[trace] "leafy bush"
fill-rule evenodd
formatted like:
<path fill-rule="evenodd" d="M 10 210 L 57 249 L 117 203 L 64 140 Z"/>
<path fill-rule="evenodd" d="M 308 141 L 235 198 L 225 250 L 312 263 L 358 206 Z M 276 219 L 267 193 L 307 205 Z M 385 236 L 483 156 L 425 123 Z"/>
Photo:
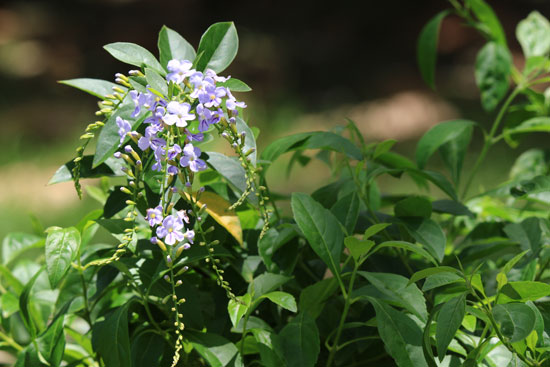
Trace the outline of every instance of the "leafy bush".
<path fill-rule="evenodd" d="M 414 161 L 393 151 L 394 140 L 368 144 L 352 121 L 332 132 L 301 133 L 275 140 L 258 155 L 256 148 L 257 131 L 241 118 L 245 105 L 232 94 L 251 90 L 242 80 L 218 76 L 237 54 L 238 38 L 233 23 L 215 23 L 204 33 L 197 50 L 170 28 L 163 27 L 159 36 L 159 60 L 137 44 L 113 43 L 104 48 L 118 60 L 139 68 L 116 76 L 116 83 L 92 79 L 75 79 L 62 82 L 100 98 L 99 121 L 89 124 L 73 159 L 56 172 L 50 183 L 72 180 L 81 196 L 80 179 L 101 177 L 101 186 L 88 189 L 104 205 L 68 228 L 50 227 L 44 236 L 15 233 L 3 239 L 0 260 L 1 323 L 0 348 L 16 356 L 16 366 L 277 366 L 367 366 L 371 365 L 424 366 L 548 366 L 550 344 L 549 263 L 550 224 L 547 213 L 550 188 L 548 151 L 539 149 L 526 150 L 511 167 L 509 180 L 472 197 L 469 189 L 491 147 L 503 140 L 514 148 L 528 133 L 550 131 L 550 88 L 541 94 L 538 86 L 549 82 L 550 22 L 536 11 L 518 24 L 517 35 L 527 61 L 522 71 L 514 66 L 500 22 L 484 0 L 450 1 L 453 9 L 438 14 L 422 30 L 418 44 L 418 59 L 423 79 L 433 87 L 438 29 L 445 16 L 456 14 L 488 40 L 477 56 L 475 75 L 484 109 L 496 116 L 488 132 L 479 123 L 463 119 L 441 122 L 419 140 Z M 266 176 L 272 162 L 285 153 L 293 152 L 291 163 L 308 164 L 307 150 L 320 150 L 316 157 L 329 164 L 334 180 L 310 194 L 293 193 L 290 199 L 292 216 L 284 216 L 278 205 L 289 198 L 270 192 Z M 381 176 L 410 177 L 415 185 L 406 196 L 385 195 L 378 184 Z M 471 171 L 463 173 L 463 164 L 473 133 L 483 133 L 484 144 Z M 231 156 L 198 148 L 212 139 L 226 140 L 235 153 Z M 443 173 L 424 168 L 438 152 L 446 169 Z M 94 154 L 86 155 L 86 148 L 96 137 Z M 113 241 L 101 242 L 100 227 Z M 436 198 L 429 196 L 429 188 L 436 189 Z"/>

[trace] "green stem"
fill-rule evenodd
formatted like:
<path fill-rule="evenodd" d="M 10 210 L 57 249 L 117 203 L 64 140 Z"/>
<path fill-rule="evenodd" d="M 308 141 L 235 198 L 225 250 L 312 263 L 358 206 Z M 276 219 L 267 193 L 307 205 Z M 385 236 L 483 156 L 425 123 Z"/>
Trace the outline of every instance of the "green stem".
<path fill-rule="evenodd" d="M 511 103 L 521 90 L 520 86 L 517 86 L 508 97 L 502 106 L 494 121 L 490 131 L 488 135 L 485 135 L 484 144 L 471 172 L 463 191 L 462 198 L 465 198 L 472 183 L 472 182 L 485 158 L 487 153 L 490 148 L 494 143 L 493 139 L 503 118 L 506 111 Z"/>
<path fill-rule="evenodd" d="M 357 263 L 355 263 L 354 266 L 353 272 L 352 272 L 347 294 L 344 294 L 345 303 L 341 318 L 338 327 L 333 345 L 330 351 L 329 357 L 327 363 L 327 367 L 331 366 L 334 360 L 336 353 L 338 349 L 338 343 L 343 330 L 343 327 L 351 304 L 350 300 L 351 296 L 350 296 L 353 289 L 354 284 L 357 271 L 359 267 Z"/>
<path fill-rule="evenodd" d="M 16 342 L 16 341 L 6 334 L 0 331 L 0 338 L 1 338 L 5 341 L 12 347 L 18 351 L 24 350 L 23 349 L 23 347 Z"/>

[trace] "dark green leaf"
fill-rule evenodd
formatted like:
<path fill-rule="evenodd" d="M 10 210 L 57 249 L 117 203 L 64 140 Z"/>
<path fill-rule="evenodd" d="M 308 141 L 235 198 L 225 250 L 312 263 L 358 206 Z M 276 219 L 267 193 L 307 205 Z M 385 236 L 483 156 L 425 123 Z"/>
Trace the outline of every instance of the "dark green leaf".
<path fill-rule="evenodd" d="M 481 22 L 481 26 L 491 37 L 494 40 L 501 45 L 506 46 L 506 38 L 505 33 L 496 15 L 489 5 L 483 0 L 466 0 L 467 4 L 469 5 L 476 16 Z"/>
<path fill-rule="evenodd" d="M 50 283 L 52 288 L 56 288 L 69 269 L 72 261 L 76 258 L 79 250 L 81 239 L 80 231 L 73 227 L 64 229 L 60 228 L 49 231 L 45 245 L 46 267 Z"/>
<path fill-rule="evenodd" d="M 332 206 L 331 211 L 344 227 L 349 235 L 354 233 L 354 232 L 358 217 L 359 217 L 360 199 L 355 191 L 345 196 L 339 200 Z"/>
<path fill-rule="evenodd" d="M 400 248 L 410 251 L 419 255 L 423 257 L 431 262 L 435 265 L 437 265 L 437 262 L 433 256 L 428 252 L 422 248 L 418 245 L 411 243 L 403 241 L 386 241 L 377 246 L 373 252 L 375 252 L 381 249 L 389 247 Z"/>
<path fill-rule="evenodd" d="M 315 323 L 315 320 L 306 313 L 301 313 L 283 328 L 279 334 L 283 355 L 288 367 L 313 367 L 317 361 L 320 350 L 320 343 L 319 332 Z"/>
<path fill-rule="evenodd" d="M 417 272 L 412 275 L 409 281 L 409 283 L 413 283 L 425 278 L 434 274 L 445 273 L 452 273 L 456 274 L 460 276 L 462 275 L 460 271 L 459 270 L 452 267 L 446 266 L 437 266 L 439 267 L 434 267 L 421 270 Z"/>
<path fill-rule="evenodd" d="M 232 343 L 223 337 L 213 333 L 204 333 L 193 331 L 187 331 L 183 333 L 195 349 L 212 367 L 220 367 L 227 366 L 234 358 L 238 353 L 237 347 Z"/>
<path fill-rule="evenodd" d="M 237 160 L 229 157 L 221 153 L 215 152 L 207 152 L 208 157 L 209 157 L 207 162 L 218 172 L 230 183 L 241 192 L 244 192 L 246 188 L 246 181 L 245 172 L 243 168 Z"/>
<path fill-rule="evenodd" d="M 312 248 L 316 253 L 337 277 L 340 272 L 340 257 L 341 255 L 344 235 L 337 220 L 331 212 L 323 207 L 309 196 L 301 193 L 292 193 L 291 205 L 295 220 Z"/>
<path fill-rule="evenodd" d="M 126 88 L 117 84 L 107 81 L 98 79 L 84 78 L 77 78 L 79 79 L 63 80 L 58 82 L 81 90 L 102 99 L 109 94 L 113 94 L 113 87 L 117 87 L 122 88 L 124 91 Z"/>
<path fill-rule="evenodd" d="M 416 155 L 416 161 L 420 169 L 424 168 L 429 158 L 443 145 L 461 137 L 469 131 L 470 136 L 473 126 L 475 123 L 469 120 L 458 119 L 460 120 L 453 120 L 440 123 L 434 126 L 424 134 L 417 144 Z"/>
<path fill-rule="evenodd" d="M 425 170 L 405 169 L 405 170 L 415 181 L 419 178 L 430 181 L 438 187 L 452 199 L 458 202 L 458 198 L 454 189 L 452 185 L 445 176 L 438 172 Z"/>
<path fill-rule="evenodd" d="M 512 60 L 508 49 L 503 45 L 493 42 L 488 42 L 479 52 L 476 61 L 475 75 L 477 84 L 481 94 L 481 100 L 483 108 L 488 111 L 492 111 L 506 94 L 509 87 L 509 78 L 512 64 Z"/>
<path fill-rule="evenodd" d="M 503 229 L 507 236 L 512 240 L 518 242 L 524 251 L 531 250 L 533 254 L 537 254 L 539 249 L 540 249 L 542 232 L 541 228 L 540 219 L 535 217 L 525 218 L 521 223 L 511 223 L 505 226 Z"/>
<path fill-rule="evenodd" d="M 465 314 L 466 300 L 466 294 L 463 294 L 448 301 L 444 304 L 439 312 L 437 319 L 436 333 L 435 337 L 438 356 L 441 362 L 445 356 L 448 347 L 462 323 Z"/>
<path fill-rule="evenodd" d="M 193 61 L 195 59 L 196 53 L 192 45 L 187 42 L 182 36 L 175 31 L 163 25 L 159 33 L 158 44 L 160 62 L 163 67 L 166 67 L 169 61 L 173 59 Z"/>
<path fill-rule="evenodd" d="M 532 11 L 528 16 L 528 17 L 518 23 L 516 30 L 516 36 L 523 50 L 525 57 L 528 58 L 535 56 L 546 56 L 550 50 L 550 21 L 537 11 Z"/>
<path fill-rule="evenodd" d="M 38 348 L 43 358 L 52 366 L 59 366 L 63 358 L 66 341 L 65 343 L 64 326 L 64 316 L 60 314 L 52 323 L 36 340 Z"/>
<path fill-rule="evenodd" d="M 97 351 L 102 358 L 106 367 L 131 367 L 131 362 L 130 345 L 128 327 L 128 308 L 129 304 L 127 303 L 105 317 L 105 320 L 94 323 L 92 330 L 92 344 L 95 351 Z"/>
<path fill-rule="evenodd" d="M 155 333 L 151 332 L 145 332 L 140 334 L 132 341 L 131 346 L 132 367 L 149 367 L 158 365 L 166 343 L 162 337 Z"/>
<path fill-rule="evenodd" d="M 492 311 L 494 317 L 500 327 L 501 332 L 505 337 L 509 338 L 512 343 L 525 339 L 531 332 L 535 328 L 536 316 L 534 312 L 528 305 L 521 303 L 510 303 L 508 304 L 500 304 L 495 306 Z"/>
<path fill-rule="evenodd" d="M 116 59 L 125 63 L 142 68 L 149 67 L 155 70 L 162 75 L 166 74 L 163 68 L 154 56 L 146 49 L 136 44 L 123 42 L 116 42 L 104 46 L 104 49 L 112 55 Z"/>
<path fill-rule="evenodd" d="M 542 116 L 540 117 L 534 117 L 525 121 L 514 127 L 505 130 L 504 135 L 507 141 L 513 146 L 517 145 L 510 137 L 515 134 L 535 132 L 550 132 L 550 118 Z"/>
<path fill-rule="evenodd" d="M 321 313 L 326 301 L 331 297 L 338 288 L 338 284 L 335 278 L 328 278 L 315 283 L 303 289 L 300 295 L 299 304 L 299 309 L 303 312 L 308 313 L 312 318 L 316 319 Z"/>
<path fill-rule="evenodd" d="M 536 281 L 516 281 L 514 282 L 510 282 L 504 285 L 500 291 L 500 294 L 498 299 L 498 303 L 522 302 L 535 301 L 544 297 L 550 296 L 550 285 Z"/>
<path fill-rule="evenodd" d="M 466 128 L 455 138 L 440 146 L 439 151 L 448 170 L 450 171 L 452 179 L 456 186 L 459 184 L 462 167 L 466 152 L 472 137 L 473 125 Z"/>
<path fill-rule="evenodd" d="M 44 269 L 44 266 L 37 271 L 25 286 L 22 291 L 19 300 L 19 304 L 20 314 L 26 328 L 31 335 L 32 339 L 34 339 L 36 335 L 36 327 L 31 317 L 31 314 L 29 309 L 30 305 L 30 293 L 33 286 L 37 279 Z"/>
<path fill-rule="evenodd" d="M 239 41 L 236 29 L 233 22 L 219 22 L 210 26 L 202 36 L 198 48 L 198 54 L 203 53 L 196 66 L 196 70 L 203 71 L 208 68 L 218 73 L 222 71 L 230 65 L 237 53 Z"/>
<path fill-rule="evenodd" d="M 264 330 L 254 329 L 252 330 L 255 339 L 258 344 L 258 347 L 263 367 L 278 367 L 285 366 L 284 358 L 282 354 L 281 346 L 281 342 L 278 335 L 271 332 Z"/>
<path fill-rule="evenodd" d="M 511 194 L 517 197 L 521 197 L 532 194 L 536 194 L 546 192 L 550 192 L 550 176 L 537 176 L 529 180 L 523 181 L 517 186 L 511 189 Z"/>
<path fill-rule="evenodd" d="M 150 68 L 145 68 L 145 76 L 148 84 L 151 88 L 160 93 L 164 96 L 168 96 L 168 88 L 167 84 L 166 79 L 159 75 L 158 72 Z"/>
<path fill-rule="evenodd" d="M 364 234 L 363 239 L 367 239 L 375 235 L 386 228 L 392 224 L 388 223 L 378 223 L 372 225 L 366 229 Z"/>
<path fill-rule="evenodd" d="M 417 59 L 421 74 L 425 82 L 433 89 L 435 89 L 435 71 L 437 55 L 437 50 L 438 36 L 441 23 L 449 11 L 443 11 L 438 14 L 429 21 L 423 28 L 420 34 L 417 45 Z"/>
<path fill-rule="evenodd" d="M 443 199 L 441 200 L 437 200 L 432 202 L 432 208 L 434 212 L 441 213 L 451 214 L 455 216 L 461 216 L 465 215 L 471 217 L 475 216 L 466 206 L 459 202 L 451 200 Z"/>
<path fill-rule="evenodd" d="M 292 227 L 285 227 L 280 229 L 280 231 L 274 228 L 270 228 L 262 238 L 258 241 L 258 251 L 268 271 L 273 272 L 278 272 L 279 266 L 273 261 L 273 257 L 276 251 L 298 235 L 297 231 Z"/>
<path fill-rule="evenodd" d="M 105 176 L 121 176 L 125 174 L 120 170 L 123 166 L 121 161 L 113 157 L 107 158 L 104 162 L 93 168 L 92 169 L 93 155 L 87 155 L 82 157 L 80 164 L 80 178 L 97 178 Z M 72 171 L 75 165 L 74 161 L 71 160 L 59 168 L 55 173 L 48 183 L 48 185 L 69 181 L 73 179 L 73 175 Z"/>
<path fill-rule="evenodd" d="M 454 273 L 449 273 L 445 272 L 443 273 L 439 273 L 428 276 L 425 281 L 422 288 L 423 291 L 426 292 L 432 289 L 450 284 L 464 280 L 460 276 Z"/>
<path fill-rule="evenodd" d="M 441 262 L 445 254 L 446 240 L 445 234 L 439 225 L 434 221 L 428 218 L 412 218 L 402 218 L 402 222 L 409 233 L 413 237 L 427 249 L 435 258 Z"/>
<path fill-rule="evenodd" d="M 217 83 L 216 86 L 223 87 L 225 87 L 229 89 L 234 92 L 247 92 L 252 90 L 247 84 L 240 80 L 232 77 L 231 78 L 224 82 Z"/>
<path fill-rule="evenodd" d="M 430 201 L 427 198 L 418 196 L 411 196 L 396 203 L 394 208 L 394 212 L 396 217 L 413 217 L 430 218 L 432 210 L 432 206 Z"/>
<path fill-rule="evenodd" d="M 367 298 L 375 309 L 377 325 L 380 336 L 385 345 L 386 349 L 390 355 L 396 362 L 399 367 L 428 367 L 422 351 L 422 332 L 418 325 L 408 316 L 373 298 Z"/>
<path fill-rule="evenodd" d="M 287 276 L 277 274 L 267 273 L 263 273 L 255 278 L 248 288 L 248 293 L 253 294 L 253 300 L 257 299 L 263 295 L 272 291 L 278 288 L 284 284 L 292 278 Z"/>

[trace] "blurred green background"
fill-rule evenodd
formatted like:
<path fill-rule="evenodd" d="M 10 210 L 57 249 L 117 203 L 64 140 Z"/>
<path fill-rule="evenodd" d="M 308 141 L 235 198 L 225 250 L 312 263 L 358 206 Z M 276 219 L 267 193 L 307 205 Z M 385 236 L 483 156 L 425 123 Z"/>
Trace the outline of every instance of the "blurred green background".
<path fill-rule="evenodd" d="M 240 39 L 239 55 L 226 73 L 248 82 L 254 92 L 239 95 L 249 106 L 246 118 L 261 129 L 259 144 L 261 148 L 277 137 L 300 131 L 325 130 L 344 124 L 346 116 L 356 121 L 368 141 L 394 138 L 399 140 L 398 151 L 413 153 L 415 140 L 434 123 L 458 117 L 466 117 L 487 125 L 494 117 L 481 111 L 473 74 L 476 52 L 485 42 L 474 31 L 463 26 L 458 18 L 446 19 L 441 30 L 437 76 L 437 95 L 423 84 L 416 66 L 416 39 L 423 25 L 447 4 L 443 0 L 351 1 L 204 1 L 75 0 L 71 1 L 3 1 L 0 6 L 0 238 L 10 231 L 33 231 L 33 223 L 41 222 L 45 226 L 74 224 L 84 213 L 98 206 L 88 194 L 79 202 L 71 183 L 47 186 L 47 182 L 59 166 L 70 159 L 85 126 L 94 120 L 96 99 L 55 82 L 80 76 L 113 80 L 115 72 L 126 72 L 128 67 L 111 58 L 101 47 L 105 44 L 118 41 L 135 42 L 156 53 L 157 34 L 163 23 L 179 32 L 196 47 L 205 28 L 215 21 L 233 20 L 236 24 Z M 523 62 L 519 46 L 514 36 L 515 24 L 535 8 L 550 17 L 550 2 L 543 0 L 488 0 L 504 24 L 516 65 L 521 66 Z M 315 162 L 305 168 L 296 168 L 287 178 L 283 160 L 270 172 L 273 189 L 278 192 L 311 191 L 330 178 L 330 172 L 321 162 Z M 505 177 L 514 157 L 531 146 L 544 144 L 544 136 L 538 141 L 524 142 L 515 152 L 501 145 L 492 151 L 474 187 L 487 186 Z M 407 183 L 389 179 L 382 184 L 385 192 L 408 190 Z M 473 143 L 479 145 L 480 137 L 478 133 Z M 431 164 L 438 165 L 437 158 Z"/>

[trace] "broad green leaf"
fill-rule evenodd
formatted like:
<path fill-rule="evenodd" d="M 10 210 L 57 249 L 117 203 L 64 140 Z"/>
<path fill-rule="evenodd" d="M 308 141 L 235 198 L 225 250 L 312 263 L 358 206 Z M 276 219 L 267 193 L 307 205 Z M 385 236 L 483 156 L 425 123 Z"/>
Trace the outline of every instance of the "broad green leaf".
<path fill-rule="evenodd" d="M 279 291 L 274 291 L 276 292 L 271 292 L 261 296 L 267 298 L 274 303 L 292 312 L 297 312 L 297 307 L 296 302 L 294 296 L 288 293 Z"/>
<path fill-rule="evenodd" d="M 209 164 L 219 173 L 232 185 L 241 192 L 244 192 L 246 188 L 246 181 L 245 172 L 238 160 L 229 157 L 221 153 L 215 152 L 207 152 L 208 158 L 209 156 L 207 163 Z"/>
<path fill-rule="evenodd" d="M 427 198 L 418 196 L 410 196 L 396 203 L 394 208 L 394 212 L 396 217 L 415 217 L 430 218 L 432 210 L 432 206 L 430 201 Z"/>
<path fill-rule="evenodd" d="M 162 75 L 167 75 L 164 69 L 157 60 L 154 55 L 144 48 L 136 44 L 123 42 L 116 42 L 104 46 L 104 49 L 112 55 L 116 59 L 122 62 L 142 68 L 149 67 L 153 69 Z"/>
<path fill-rule="evenodd" d="M 131 343 L 131 349 L 132 367 L 147 367 L 160 365 L 159 364 L 166 343 L 164 338 L 151 331 L 149 332 L 143 332 L 133 339 Z"/>
<path fill-rule="evenodd" d="M 216 86 L 221 87 L 225 87 L 229 89 L 234 92 L 247 92 L 252 90 L 247 84 L 240 80 L 232 77 L 231 78 L 224 82 L 216 83 Z"/>
<path fill-rule="evenodd" d="M 512 270 L 515 265 L 519 262 L 528 251 L 529 250 L 526 250 L 521 253 L 515 256 L 505 264 L 501 271 L 504 274 L 506 274 Z"/>
<path fill-rule="evenodd" d="M 474 122 L 469 120 L 458 119 L 460 120 L 453 120 L 440 123 L 434 126 L 424 134 L 417 144 L 416 153 L 416 160 L 420 169 L 424 168 L 429 158 L 442 146 L 459 138 L 463 135 L 469 132 L 470 136 L 473 128 Z"/>
<path fill-rule="evenodd" d="M 387 351 L 399 367 L 428 367 L 422 351 L 422 332 L 419 326 L 408 316 L 373 298 L 367 298 L 375 309 L 378 331 Z"/>
<path fill-rule="evenodd" d="M 535 328 L 536 316 L 534 312 L 528 305 L 521 303 L 510 303 L 508 304 L 500 304 L 495 306 L 492 311 L 493 315 L 499 326 L 502 333 L 505 337 L 509 338 L 512 343 L 525 339 L 531 332 Z"/>
<path fill-rule="evenodd" d="M 158 72 L 150 68 L 145 68 L 145 75 L 147 82 L 150 87 L 160 93 L 167 98 L 168 94 L 168 88 L 167 84 L 166 79 L 159 75 Z"/>
<path fill-rule="evenodd" d="M 78 89 L 88 93 L 101 99 L 104 99 L 105 96 L 109 94 L 113 94 L 113 87 L 118 87 L 126 91 L 126 88 L 117 84 L 107 81 L 98 79 L 84 78 L 80 78 L 76 79 L 64 80 L 58 82 Z"/>
<path fill-rule="evenodd" d="M 41 356 L 48 362 L 50 366 L 59 366 L 63 358 L 66 342 L 64 332 L 64 316 L 60 314 L 52 323 L 36 340 L 36 343 Z"/>
<path fill-rule="evenodd" d="M 187 338 L 197 352 L 213 367 L 221 367 L 228 366 L 233 359 L 238 355 L 237 347 L 231 342 L 220 335 L 209 332 L 205 333 L 189 330 L 184 332 L 185 337 Z"/>
<path fill-rule="evenodd" d="M 273 257 L 276 252 L 287 243 L 297 236 L 298 234 L 294 227 L 284 227 L 279 230 L 271 227 L 262 238 L 258 242 L 258 251 L 268 271 L 273 272 L 278 272 L 279 268 L 279 265 L 273 261 Z"/>
<path fill-rule="evenodd" d="M 268 367 L 280 367 L 285 366 L 284 358 L 282 354 L 282 350 L 281 343 L 279 336 L 269 331 L 257 329 L 252 329 L 252 332 L 256 341 L 257 342 L 261 360 L 263 366 Z"/>
<path fill-rule="evenodd" d="M 523 50 L 525 57 L 528 58 L 535 56 L 546 56 L 550 50 L 550 21 L 537 11 L 532 11 L 528 16 L 528 17 L 518 23 L 516 30 L 516 36 Z"/>
<path fill-rule="evenodd" d="M 104 162 L 93 168 L 92 169 L 93 155 L 87 155 L 82 157 L 80 164 L 80 178 L 97 178 L 105 176 L 123 176 L 124 174 L 121 169 L 123 167 L 123 163 L 119 160 L 113 157 L 107 158 Z M 74 168 L 75 164 L 73 160 L 71 160 L 58 169 L 48 183 L 48 185 L 69 181 L 73 179 L 72 169 Z"/>
<path fill-rule="evenodd" d="M 1 264 L 0 265 L 0 280 L 2 280 L 2 285 L 5 287 L 9 287 L 18 295 L 23 291 L 24 287 L 22 283 L 17 279 L 7 267 Z"/>
<path fill-rule="evenodd" d="M 241 319 L 247 311 L 251 301 L 251 295 L 248 293 L 243 296 L 237 298 L 237 300 L 230 299 L 228 303 L 228 312 L 232 323 L 235 328 Z"/>
<path fill-rule="evenodd" d="M 413 237 L 427 249 L 438 261 L 442 261 L 445 253 L 446 241 L 445 235 L 438 223 L 428 218 L 401 218 L 401 223 L 403 223 L 405 227 L 412 237 Z"/>
<path fill-rule="evenodd" d="M 254 135 L 252 131 L 249 127 L 246 122 L 239 117 L 236 117 L 236 127 L 239 134 L 244 133 L 246 134 L 244 147 L 243 150 L 245 153 L 252 149 L 253 149 L 253 153 L 249 154 L 248 157 L 253 165 L 256 166 L 257 154 L 256 149 L 257 151 L 256 143 Z"/>
<path fill-rule="evenodd" d="M 442 11 L 430 20 L 423 28 L 419 36 L 417 47 L 417 60 L 421 74 L 426 84 L 435 90 L 435 71 L 437 55 L 437 45 L 440 26 L 443 20 L 447 15 L 449 11 Z"/>
<path fill-rule="evenodd" d="M 535 314 L 535 325 L 534 329 L 536 332 L 538 336 L 538 344 L 542 345 L 543 343 L 544 345 L 544 319 L 540 311 L 532 301 L 529 301 L 525 303 L 532 309 Z"/>
<path fill-rule="evenodd" d="M 450 171 L 453 182 L 458 186 L 462 169 L 464 159 L 472 137 L 473 125 L 466 128 L 455 138 L 440 146 L 439 151 L 448 170 Z"/>
<path fill-rule="evenodd" d="M 338 288 L 338 284 L 335 278 L 327 278 L 308 286 L 301 291 L 298 308 L 303 312 L 308 313 L 308 315 L 315 319 L 320 315 L 324 307 L 325 303 L 334 293 Z"/>
<path fill-rule="evenodd" d="M 509 77 L 511 72 L 512 62 L 511 56 L 507 48 L 500 44 L 493 42 L 489 42 L 480 50 L 477 56 L 475 68 L 475 74 L 476 82 L 481 94 L 481 101 L 483 108 L 487 111 L 492 111 L 506 94 L 509 87 Z"/>
<path fill-rule="evenodd" d="M 446 266 L 437 266 L 439 267 L 434 267 L 421 270 L 417 272 L 412 275 L 409 281 L 409 283 L 414 283 L 429 276 L 440 273 L 453 273 L 462 276 L 462 274 L 459 270 L 452 267 Z"/>
<path fill-rule="evenodd" d="M 375 159 L 384 154 L 388 152 L 397 142 L 397 140 L 393 139 L 387 139 L 377 144 L 373 154 L 373 159 Z"/>
<path fill-rule="evenodd" d="M 471 8 L 474 13 L 481 23 L 480 22 L 480 26 L 491 36 L 491 38 L 501 45 L 506 46 L 506 38 L 505 33 L 501 24 L 496 15 L 489 5 L 483 0 L 467 0 L 466 2 Z"/>
<path fill-rule="evenodd" d="M 403 170 L 408 173 L 417 183 L 421 179 L 430 181 L 439 188 L 445 193 L 453 200 L 458 201 L 458 198 L 453 186 L 447 179 L 445 176 L 438 172 L 426 170 L 420 170 L 408 168 Z"/>
<path fill-rule="evenodd" d="M 196 53 L 192 45 L 187 42 L 179 33 L 163 25 L 159 33 L 158 44 L 160 62 L 163 67 L 166 67 L 169 61 L 173 59 L 193 61 L 195 59 Z"/>
<path fill-rule="evenodd" d="M 249 283 L 248 292 L 249 293 L 253 294 L 252 300 L 256 300 L 265 294 L 275 290 L 280 287 L 292 278 L 287 276 L 277 274 L 267 273 L 263 273 L 256 277 L 250 285 Z"/>
<path fill-rule="evenodd" d="M 315 320 L 306 313 L 300 313 L 280 331 L 279 336 L 282 351 L 288 367 L 313 367 L 316 363 L 320 350 L 320 343 L 319 332 L 316 325 Z"/>
<path fill-rule="evenodd" d="M 378 223 L 372 225 L 366 229 L 364 234 L 363 239 L 368 239 L 386 228 L 392 224 L 389 223 Z"/>
<path fill-rule="evenodd" d="M 356 262 L 357 262 L 360 257 L 368 253 L 371 248 L 375 246 L 375 242 L 370 240 L 361 240 L 353 236 L 349 236 L 344 239 L 344 243 L 349 252 Z"/>
<path fill-rule="evenodd" d="M 314 251 L 325 263 L 337 278 L 340 272 L 340 258 L 342 251 L 344 235 L 337 220 L 329 210 L 324 208 L 317 202 L 307 195 L 302 193 L 292 193 L 291 205 L 295 221 L 298 225 Z"/>
<path fill-rule="evenodd" d="M 236 28 L 232 22 L 220 22 L 210 26 L 202 36 L 199 45 L 197 53 L 203 53 L 196 66 L 196 70 L 203 71 L 208 68 L 218 73 L 222 71 L 231 64 L 237 53 L 239 41 Z"/>
<path fill-rule="evenodd" d="M 384 248 L 390 247 L 401 248 L 415 253 L 423 257 L 431 262 L 435 265 L 438 264 L 434 257 L 429 253 L 418 245 L 411 243 L 403 241 L 386 241 L 375 247 L 374 252 Z"/>
<path fill-rule="evenodd" d="M 537 254 L 540 248 L 542 232 L 541 228 L 540 219 L 535 217 L 530 217 L 525 219 L 520 223 L 511 223 L 505 226 L 503 229 L 507 236 L 512 240 L 518 242 L 524 251 L 531 250 L 533 254 Z"/>
<path fill-rule="evenodd" d="M 517 281 L 513 282 L 509 282 L 502 287 L 498 300 L 498 303 L 522 302 L 531 301 L 535 301 L 544 297 L 550 296 L 550 285 L 536 281 Z"/>
<path fill-rule="evenodd" d="M 50 283 L 52 288 L 56 288 L 69 269 L 72 261 L 76 258 L 79 250 L 81 239 L 80 231 L 73 227 L 63 229 L 54 229 L 49 232 L 46 240 L 45 247 L 46 267 Z"/>
<path fill-rule="evenodd" d="M 435 337 L 438 356 L 441 362 L 445 356 L 448 347 L 462 323 L 465 314 L 466 300 L 466 294 L 463 294 L 454 298 L 444 304 L 439 312 L 437 319 L 436 333 Z"/>
<path fill-rule="evenodd" d="M 434 212 L 450 214 L 456 216 L 461 216 L 465 215 L 468 216 L 473 217 L 474 215 L 466 206 L 459 202 L 451 200 L 443 199 L 441 200 L 437 200 L 432 202 L 432 208 Z"/>
<path fill-rule="evenodd" d="M 44 266 L 38 270 L 32 277 L 24 287 L 21 293 L 19 300 L 19 305 L 20 315 L 24 323 L 26 328 L 29 332 L 33 340 L 37 332 L 35 324 L 31 316 L 31 312 L 29 308 L 31 307 L 30 300 L 30 296 L 31 290 L 37 279 L 44 269 Z"/>
<path fill-rule="evenodd" d="M 98 167 L 102 163 L 113 156 L 114 153 L 120 145 L 120 137 L 118 133 L 119 128 L 116 123 L 116 118 L 120 117 L 129 121 L 134 131 L 141 123 L 143 119 L 140 119 L 135 122 L 130 120 L 130 116 L 134 109 L 133 104 L 128 103 L 124 103 L 106 122 L 99 135 L 93 160 L 92 168 Z M 123 143 L 129 139 L 127 136 L 123 141 Z"/>
<path fill-rule="evenodd" d="M 505 130 L 504 135 L 508 142 L 513 146 L 517 145 L 511 138 L 512 135 L 521 133 L 540 132 L 550 132 L 550 117 L 539 116 L 541 117 L 534 117 L 525 121 L 514 127 Z"/>
<path fill-rule="evenodd" d="M 7 265 L 14 261 L 17 257 L 28 249 L 36 246 L 41 247 L 40 242 L 43 238 L 36 235 L 16 232 L 7 234 L 3 239 L 2 243 L 0 255 L 1 263 Z"/>
<path fill-rule="evenodd" d="M 455 273 L 443 272 L 444 273 L 439 273 L 428 276 L 425 281 L 422 288 L 423 291 L 426 292 L 432 289 L 450 284 L 461 281 L 462 281 L 463 283 L 464 279 Z"/>
<path fill-rule="evenodd" d="M 428 315 L 425 301 L 423 293 L 418 288 L 415 284 L 409 284 L 408 279 L 400 275 L 391 273 L 376 273 L 372 272 L 358 271 L 358 274 L 366 279 L 382 293 L 388 297 L 393 302 L 399 306 L 404 308 L 418 317 L 422 320 L 427 320 Z"/>
<path fill-rule="evenodd" d="M 349 235 L 353 234 L 354 232 L 359 215 L 360 205 L 360 201 L 359 197 L 355 191 L 345 196 L 339 200 L 332 206 L 331 211 L 344 227 Z"/>
<path fill-rule="evenodd" d="M 0 303 L 1 317 L 6 319 L 19 310 L 19 302 L 18 297 L 11 292 L 5 292 L 0 298 Z"/>
<path fill-rule="evenodd" d="M 131 367 L 131 361 L 130 344 L 128 326 L 128 310 L 129 302 L 105 317 L 105 320 L 95 323 L 92 328 L 92 344 L 94 349 L 102 358 L 106 367 Z"/>

